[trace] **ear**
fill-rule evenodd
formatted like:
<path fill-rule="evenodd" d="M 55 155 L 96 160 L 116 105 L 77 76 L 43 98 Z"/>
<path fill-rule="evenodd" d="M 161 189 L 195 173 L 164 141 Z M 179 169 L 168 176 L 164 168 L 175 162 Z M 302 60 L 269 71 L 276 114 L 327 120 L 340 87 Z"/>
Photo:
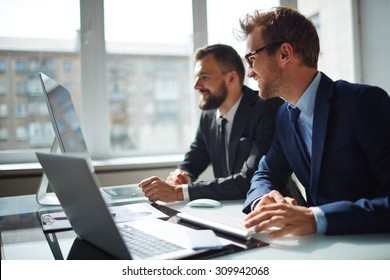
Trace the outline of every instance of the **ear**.
<path fill-rule="evenodd" d="M 280 62 L 283 64 L 285 64 L 291 61 L 294 55 L 294 51 L 292 46 L 290 43 L 286 42 L 282 44 L 280 48 L 280 54 L 279 59 L 280 57 Z"/>
<path fill-rule="evenodd" d="M 236 71 L 232 71 L 228 73 L 227 72 L 226 79 L 227 83 L 231 84 L 238 80 L 238 76 Z"/>

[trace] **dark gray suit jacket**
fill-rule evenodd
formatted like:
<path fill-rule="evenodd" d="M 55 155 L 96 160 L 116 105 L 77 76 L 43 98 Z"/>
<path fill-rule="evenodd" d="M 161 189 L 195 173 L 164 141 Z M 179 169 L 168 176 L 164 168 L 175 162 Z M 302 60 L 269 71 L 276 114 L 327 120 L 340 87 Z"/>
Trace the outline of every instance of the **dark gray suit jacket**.
<path fill-rule="evenodd" d="M 244 199 L 249 188 L 251 179 L 255 170 L 256 170 L 260 159 L 267 151 L 271 143 L 273 137 L 275 124 L 275 116 L 277 109 L 285 102 L 281 99 L 277 98 L 265 101 L 260 98 L 258 93 L 245 86 L 243 96 L 234 118 L 228 149 L 230 176 L 222 178 L 219 168 L 220 154 L 219 156 L 217 146 L 218 144 L 217 139 L 218 125 L 216 121 L 216 110 L 211 110 L 202 112 L 199 125 L 195 139 L 191 146 L 190 150 L 186 155 L 183 163 L 178 168 L 187 171 L 190 175 L 193 183 L 189 184 L 189 195 L 191 200 L 199 198 L 210 198 L 220 200 Z M 199 176 L 210 164 L 212 165 L 215 179 L 208 181 L 196 181 Z"/>

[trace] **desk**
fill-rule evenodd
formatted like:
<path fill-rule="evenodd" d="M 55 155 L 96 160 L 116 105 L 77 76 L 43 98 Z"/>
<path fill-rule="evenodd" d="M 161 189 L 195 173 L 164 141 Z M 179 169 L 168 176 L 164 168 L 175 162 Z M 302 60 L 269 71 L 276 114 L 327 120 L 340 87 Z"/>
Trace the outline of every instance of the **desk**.
<path fill-rule="evenodd" d="M 316 235 L 305 237 L 288 237 L 272 240 L 263 240 L 269 242 L 269 246 L 249 250 L 214 258 L 218 260 L 306 260 L 310 259 L 319 260 L 350 259 L 348 260 L 390 259 L 390 234 L 371 234 L 367 235 L 354 235 L 334 236 Z M 34 195 L 21 196 L 0 198 L 0 212 L 1 246 L 2 259 L 27 260 L 37 259 L 42 260 L 50 260 L 54 259 L 53 253 L 41 228 L 37 215 L 37 211 L 55 210 L 62 209 L 58 207 L 47 207 L 37 204 Z M 58 241 L 60 252 L 66 260 L 76 236 L 72 230 L 56 233 L 55 237 Z M 210 209 L 204 211 L 215 211 L 234 216 L 244 216 L 241 212 L 242 201 L 223 201 L 221 207 Z M 183 203 L 170 203 L 164 205 L 181 212 L 194 211 Z M 113 202 L 107 199 L 108 203 Z"/>

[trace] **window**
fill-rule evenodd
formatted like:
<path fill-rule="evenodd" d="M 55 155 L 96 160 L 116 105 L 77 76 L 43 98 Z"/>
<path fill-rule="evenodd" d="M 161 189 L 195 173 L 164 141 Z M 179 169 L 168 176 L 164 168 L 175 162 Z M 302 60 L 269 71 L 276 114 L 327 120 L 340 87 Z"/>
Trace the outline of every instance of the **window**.
<path fill-rule="evenodd" d="M 230 45 L 234 47 L 242 57 L 245 55 L 245 43 L 238 40 L 237 39 L 234 33 L 239 26 L 239 19 L 244 17 L 246 14 L 251 13 L 256 9 L 265 10 L 279 5 L 279 0 L 261 0 L 263 1 L 256 0 L 234 1 L 229 2 L 229 8 L 226 7 L 226 1 L 222 0 L 207 0 L 208 35 L 209 43 L 222 43 Z M 223 11 L 223 17 L 218 17 L 218 20 L 215 20 L 215 15 L 221 14 Z"/>
<path fill-rule="evenodd" d="M 189 114 L 185 115 L 180 112 L 186 103 L 193 103 L 188 93 L 191 92 L 191 77 L 188 70 L 183 74 L 182 69 L 189 69 L 192 56 L 192 11 L 191 0 L 171 0 L 161 1 L 149 0 L 139 1 L 136 6 L 133 1 L 119 0 L 105 1 L 104 11 L 105 15 L 105 32 L 107 52 L 107 81 L 110 121 L 110 148 L 115 153 L 120 151 L 121 154 L 180 153 L 185 151 L 189 145 L 191 139 L 182 134 L 181 126 L 188 126 L 188 129 L 196 129 L 195 124 L 188 120 L 193 117 Z M 186 117 L 179 118 L 179 114 Z"/>
<path fill-rule="evenodd" d="M 23 140 L 28 140 L 31 147 L 38 148 L 46 147 L 51 145 L 52 144 L 52 140 L 54 136 L 51 123 L 46 121 L 47 122 L 30 122 L 28 126 L 29 127 L 20 127 L 18 131 L 19 133 L 19 138 Z"/>
<path fill-rule="evenodd" d="M 0 73 L 5 73 L 6 68 L 5 67 L 5 60 L 1 59 L 0 60 Z"/>
<path fill-rule="evenodd" d="M 0 118 L 3 118 L 7 116 L 8 114 L 8 108 L 7 104 L 0 104 Z"/>
<path fill-rule="evenodd" d="M 72 71 L 72 62 L 70 61 L 64 61 L 62 65 L 62 68 L 64 73 L 68 73 Z"/>
<path fill-rule="evenodd" d="M 212 0 L 152 0 L 132 1 L 124 0 L 96 1 L 62 0 L 54 1 L 4 0 L 0 12 L 0 71 L 1 75 L 0 92 L 2 113 L 6 112 L 1 127 L 0 150 L 27 151 L 33 160 L 35 149 L 49 149 L 54 136 L 50 123 L 38 76 L 42 72 L 61 83 L 70 91 L 81 122 L 92 157 L 108 157 L 171 153 L 182 153 L 186 151 L 195 134 L 200 112 L 197 105 L 198 99 L 193 92 L 193 54 L 196 41 L 232 44 L 242 55 L 244 44 L 233 37 L 233 28 L 237 27 L 239 17 L 256 8 L 260 8 L 258 0 L 232 1 Z M 193 28 L 202 37 L 208 32 L 194 23 L 193 7 L 207 2 L 209 38 L 202 40 L 193 37 Z M 105 53 L 98 53 L 99 43 L 89 47 L 87 43 L 100 37 L 105 38 Z M 206 16 L 203 11 L 194 13 L 199 22 L 205 21 Z M 278 1 L 263 1 L 264 8 L 276 5 Z M 101 18 L 100 11 L 104 16 L 104 26 L 94 25 Z M 101 81 L 99 77 L 106 77 L 103 88 L 99 88 Z M 100 70 L 103 75 L 85 75 Z M 98 90 L 89 90 L 85 86 L 95 85 Z M 20 25 L 19 18 L 24 19 L 29 25 Z M 224 17 L 216 17 L 211 15 L 221 13 L 222 8 Z M 0 157 L 3 162 L 12 162 L 9 158 Z M 59 13 L 52 13 L 48 11 L 62 11 Z"/>
<path fill-rule="evenodd" d="M 257 0 L 233 1 L 229 2 L 229 9 L 226 9 L 226 1 L 222 0 L 207 0 L 208 39 L 209 43 L 221 43 L 233 46 L 242 57 L 244 57 L 246 53 L 245 47 L 245 43 L 237 39 L 235 32 L 239 26 L 239 19 L 244 17 L 246 14 L 251 13 L 256 9 L 265 10 L 279 5 L 279 0 L 265 0 L 261 1 Z M 256 91 L 258 88 L 257 83 L 252 79 L 246 79 L 244 83 Z M 220 14 L 222 9 L 224 17 L 218 17 L 218 20 L 215 20 L 215 15 Z M 245 60 L 243 65 L 247 67 Z"/>
<path fill-rule="evenodd" d="M 8 132 L 7 128 L 0 127 L 0 140 L 6 140 L 8 137 Z M 0 105 L 0 109 L 1 111 L 1 107 Z"/>
<path fill-rule="evenodd" d="M 0 12 L 0 72 L 1 76 L 0 89 L 0 109 L 2 113 L 0 137 L 0 153 L 7 149 L 7 156 L 0 156 L 2 162 L 13 162 L 12 155 L 22 155 L 25 161 L 36 160 L 33 152 L 37 149 L 49 149 L 54 137 L 40 83 L 38 79 L 38 73 L 43 72 L 62 83 L 72 80 L 72 84 L 80 84 L 78 67 L 72 67 L 72 65 L 78 65 L 79 57 L 76 41 L 80 24 L 79 5 L 79 0 L 61 0 L 57 1 L 45 0 L 36 1 L 20 0 L 7 0 L 2 2 Z M 79 99 L 79 85 L 74 91 L 75 99 Z M 70 71 L 67 76 L 63 77 L 64 68 Z M 20 24 L 20 18 L 29 24 Z M 15 153 L 8 153 L 11 149 Z"/>
<path fill-rule="evenodd" d="M 0 80 L 0 96 L 5 95 L 7 94 L 6 83 L 5 81 Z"/>
<path fill-rule="evenodd" d="M 15 63 L 15 72 L 18 73 L 24 73 L 28 72 L 28 62 L 26 61 L 21 60 L 17 60 Z"/>
<path fill-rule="evenodd" d="M 23 118 L 28 117 L 28 115 L 27 104 L 17 104 L 16 109 L 16 114 L 17 118 Z"/>
<path fill-rule="evenodd" d="M 16 128 L 16 137 L 18 141 L 28 141 L 29 139 L 29 135 L 28 128 L 24 126 L 20 126 Z M 34 126 L 33 122 L 32 124 L 31 122 L 31 127 Z"/>
<path fill-rule="evenodd" d="M 27 92 L 27 85 L 25 81 L 21 81 L 17 83 L 17 94 L 20 95 L 25 95 Z"/>

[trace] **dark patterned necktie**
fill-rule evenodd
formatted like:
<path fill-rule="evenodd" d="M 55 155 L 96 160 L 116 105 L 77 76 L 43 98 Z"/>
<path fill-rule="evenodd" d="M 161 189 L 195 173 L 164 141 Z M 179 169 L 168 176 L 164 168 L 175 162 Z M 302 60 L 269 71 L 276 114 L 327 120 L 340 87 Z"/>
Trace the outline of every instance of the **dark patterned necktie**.
<path fill-rule="evenodd" d="M 292 126 L 295 138 L 297 142 L 302 156 L 310 171 L 311 162 L 309 154 L 302 136 L 298 121 L 299 116 L 301 112 L 302 111 L 298 108 L 293 108 L 291 107 L 288 109 L 290 122 Z"/>
<path fill-rule="evenodd" d="M 226 151 L 226 131 L 225 127 L 227 120 L 227 119 L 222 116 L 221 116 L 219 128 L 219 141 L 220 163 L 221 173 L 223 177 L 225 177 L 229 175 L 228 169 L 227 166 L 227 161 L 226 156 L 227 158 Z"/>

